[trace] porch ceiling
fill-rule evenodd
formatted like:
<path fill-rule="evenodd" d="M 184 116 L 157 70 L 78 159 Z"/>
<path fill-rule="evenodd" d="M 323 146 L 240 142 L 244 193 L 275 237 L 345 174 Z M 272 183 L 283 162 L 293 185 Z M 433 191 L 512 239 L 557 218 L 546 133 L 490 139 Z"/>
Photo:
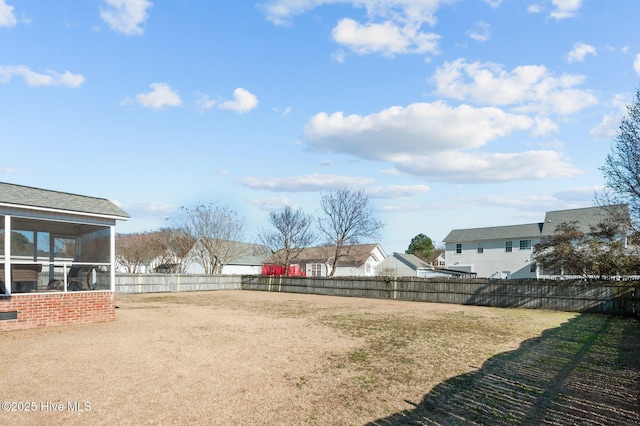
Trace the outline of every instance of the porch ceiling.
<path fill-rule="evenodd" d="M 85 234 L 107 228 L 106 226 L 102 226 L 65 222 L 46 220 L 29 219 L 19 218 L 13 218 L 11 225 L 13 230 L 35 231 L 42 232 L 48 232 L 52 234 L 71 235 L 76 236 Z"/>

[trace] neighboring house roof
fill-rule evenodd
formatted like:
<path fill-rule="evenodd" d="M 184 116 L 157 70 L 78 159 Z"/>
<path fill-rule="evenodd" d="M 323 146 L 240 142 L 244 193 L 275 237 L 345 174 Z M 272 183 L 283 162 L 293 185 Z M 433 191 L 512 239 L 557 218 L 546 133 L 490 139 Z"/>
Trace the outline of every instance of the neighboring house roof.
<path fill-rule="evenodd" d="M 81 213 L 95 215 L 106 216 L 123 220 L 129 219 L 129 215 L 119 208 L 112 202 L 106 199 L 73 194 L 30 187 L 0 182 L 0 205 L 22 208 L 34 208 L 42 210 L 48 210 L 61 211 L 69 213 Z"/>
<path fill-rule="evenodd" d="M 394 252 L 391 256 L 397 259 L 406 265 L 410 268 L 417 271 L 419 269 L 433 269 L 433 267 L 425 261 L 412 254 Z"/>
<path fill-rule="evenodd" d="M 386 255 L 379 244 L 362 244 L 354 245 L 344 246 L 341 258 L 337 264 L 338 267 L 353 266 L 362 266 L 372 254 L 372 252 L 378 247 L 384 257 L 377 261 L 382 261 Z M 327 263 L 332 259 L 335 248 L 332 246 L 322 246 L 320 247 L 311 247 L 302 249 L 293 261 L 295 263 L 307 264 L 314 263 Z M 274 259 L 278 258 L 277 253 L 264 261 L 266 263 L 278 263 Z"/>
<path fill-rule="evenodd" d="M 265 246 L 248 243 L 236 242 L 240 246 L 244 246 L 243 254 L 237 258 L 227 263 L 229 264 L 238 265 L 251 265 L 256 266 L 262 264 L 267 255 L 267 250 Z"/>
<path fill-rule="evenodd" d="M 628 207 L 625 205 L 615 205 L 617 206 L 597 207 L 551 211 L 546 213 L 544 222 L 528 224 L 452 230 L 443 240 L 448 243 L 456 242 L 477 241 L 501 239 L 514 239 L 538 237 L 539 238 L 551 235 L 555 232 L 557 226 L 562 223 L 577 222 L 579 229 L 585 232 L 589 231 L 590 227 L 602 222 L 608 218 L 610 213 L 609 209 L 614 210 L 618 217 L 628 217 Z"/>
<path fill-rule="evenodd" d="M 546 213 L 542 235 L 552 235 L 555 231 L 557 226 L 565 222 L 577 222 L 578 228 L 584 232 L 589 232 L 591 226 L 595 226 L 600 223 L 613 218 L 617 221 L 629 221 L 629 210 L 627 205 L 612 205 L 614 206 L 584 208 L 567 210 L 551 211 Z"/>
<path fill-rule="evenodd" d="M 507 226 L 502 226 L 479 228 L 461 229 L 453 230 L 445 237 L 444 242 L 450 243 L 451 242 L 476 241 L 513 238 L 514 239 L 531 237 L 536 235 L 540 235 L 542 230 L 542 223 L 538 224 L 515 225 Z"/>

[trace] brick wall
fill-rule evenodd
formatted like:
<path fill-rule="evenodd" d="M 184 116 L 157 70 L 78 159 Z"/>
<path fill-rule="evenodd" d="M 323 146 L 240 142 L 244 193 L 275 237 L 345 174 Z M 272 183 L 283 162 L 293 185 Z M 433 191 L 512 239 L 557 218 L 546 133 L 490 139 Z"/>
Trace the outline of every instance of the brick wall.
<path fill-rule="evenodd" d="M 10 319 L 0 320 L 0 331 L 83 323 L 113 321 L 115 317 L 115 293 L 108 291 L 92 291 L 89 292 L 49 293 L 37 294 L 18 294 L 8 297 L 4 296 L 0 297 L 0 313 L 6 313 L 17 312 L 17 319 Z"/>

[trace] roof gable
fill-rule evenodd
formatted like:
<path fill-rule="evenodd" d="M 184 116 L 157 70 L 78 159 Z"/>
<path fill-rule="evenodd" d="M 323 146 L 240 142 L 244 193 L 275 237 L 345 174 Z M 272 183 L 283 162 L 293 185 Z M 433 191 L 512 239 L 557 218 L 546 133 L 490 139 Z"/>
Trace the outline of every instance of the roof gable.
<path fill-rule="evenodd" d="M 412 254 L 393 252 L 392 256 L 409 267 L 414 270 L 423 269 L 433 269 L 429 264 L 416 256 Z"/>
<path fill-rule="evenodd" d="M 445 254 L 445 250 L 443 249 L 434 249 L 433 251 L 427 260 L 427 263 L 429 263 L 433 264 L 439 257 L 444 255 Z"/>

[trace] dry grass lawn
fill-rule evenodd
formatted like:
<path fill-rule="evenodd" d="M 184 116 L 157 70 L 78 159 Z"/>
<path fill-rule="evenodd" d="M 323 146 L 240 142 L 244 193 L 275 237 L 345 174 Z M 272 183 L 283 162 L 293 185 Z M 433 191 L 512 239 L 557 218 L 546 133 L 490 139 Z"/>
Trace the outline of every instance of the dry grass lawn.
<path fill-rule="evenodd" d="M 0 385 L 3 404 L 0 424 L 124 424 L 316 425 L 492 424 L 639 424 L 640 332 L 637 320 L 607 316 L 364 299 L 241 291 L 166 294 L 118 295 L 115 322 L 7 332 L 0 335 Z"/>

